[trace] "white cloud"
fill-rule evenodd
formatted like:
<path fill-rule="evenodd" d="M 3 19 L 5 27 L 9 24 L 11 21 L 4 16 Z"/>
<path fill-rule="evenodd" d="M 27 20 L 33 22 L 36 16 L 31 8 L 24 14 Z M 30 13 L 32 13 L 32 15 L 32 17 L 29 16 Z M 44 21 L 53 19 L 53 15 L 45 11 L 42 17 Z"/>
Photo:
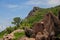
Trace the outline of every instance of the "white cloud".
<path fill-rule="evenodd" d="M 48 3 L 49 5 L 53 6 L 60 5 L 60 0 L 49 0 Z"/>
<path fill-rule="evenodd" d="M 41 6 L 39 7 L 45 6 L 43 7 L 47 6 L 45 7 L 50 7 L 58 5 L 60 5 L 60 0 L 29 0 L 25 2 L 20 5 L 16 4 L 5 4 L 4 6 L 8 8 L 16 10 L 14 9 L 18 9 L 22 8 L 21 9 L 25 7 L 23 6 L 27 7 L 26 6 L 30 7 L 28 6 Z"/>
<path fill-rule="evenodd" d="M 39 5 L 43 2 L 39 0 L 30 0 L 28 1 L 24 4 L 29 5 L 38 6 Z"/>
<path fill-rule="evenodd" d="M 28 7 L 24 4 L 20 5 L 16 4 L 17 5 L 13 4 L 6 4 L 5 7 L 13 10 L 25 8 L 23 7 Z"/>
<path fill-rule="evenodd" d="M 60 0 L 30 0 L 25 3 L 27 5 L 37 6 L 41 6 L 42 5 L 48 7 L 52 7 L 58 5 L 60 5 Z"/>
<path fill-rule="evenodd" d="M 7 4 L 6 7 L 9 8 L 19 8 L 20 6 L 19 5 Z"/>
<path fill-rule="evenodd" d="M 6 27 L 0 26 L 0 32 L 4 30 L 5 28 Z"/>
<path fill-rule="evenodd" d="M 9 8 L 16 8 L 20 6 L 16 5 L 10 5 L 12 4 L 6 6 Z"/>
<path fill-rule="evenodd" d="M 5 29 L 7 29 L 5 28 L 12 25 L 11 22 L 12 20 L 10 18 L 8 19 L 1 18 L 0 23 L 0 32 L 4 30 Z"/>
<path fill-rule="evenodd" d="M 21 9 L 27 6 L 29 7 L 30 6 L 34 6 L 47 7 L 52 7 L 58 5 L 60 5 L 60 0 L 29 0 L 25 2 L 20 5 L 16 4 L 7 4 L 6 7 L 11 9 L 15 9 L 13 10 L 17 9 Z"/>
<path fill-rule="evenodd" d="M 3 4 L 2 6 L 6 8 L 14 9 L 21 8 L 23 6 L 16 4 Z"/>
<path fill-rule="evenodd" d="M 23 5 L 13 4 L 6 4 L 2 6 L 8 9 L 10 9 L 10 11 L 15 12 L 16 10 L 20 10 L 26 7 L 23 3 Z"/>

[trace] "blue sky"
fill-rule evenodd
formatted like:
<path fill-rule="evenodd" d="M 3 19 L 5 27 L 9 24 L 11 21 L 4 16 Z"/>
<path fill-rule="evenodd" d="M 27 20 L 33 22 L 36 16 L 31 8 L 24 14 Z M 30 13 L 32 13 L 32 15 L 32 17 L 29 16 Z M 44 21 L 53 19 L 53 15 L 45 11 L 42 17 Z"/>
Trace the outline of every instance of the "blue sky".
<path fill-rule="evenodd" d="M 47 8 L 52 7 L 59 5 L 60 5 L 60 0 L 0 0 L 0 30 L 7 28 L 6 27 L 11 25 L 11 21 L 12 21 L 14 17 L 18 17 L 25 18 L 28 14 L 30 11 L 30 9 L 31 11 L 33 7 L 36 6 L 43 8 Z"/>

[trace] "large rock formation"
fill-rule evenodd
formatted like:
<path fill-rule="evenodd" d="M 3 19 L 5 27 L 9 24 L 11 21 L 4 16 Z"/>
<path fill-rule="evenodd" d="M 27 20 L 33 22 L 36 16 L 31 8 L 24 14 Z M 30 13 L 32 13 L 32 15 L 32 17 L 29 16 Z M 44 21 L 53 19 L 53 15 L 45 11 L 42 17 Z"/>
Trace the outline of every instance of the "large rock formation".
<path fill-rule="evenodd" d="M 30 31 L 31 35 L 34 34 L 35 34 L 35 36 L 36 40 L 38 40 L 36 39 L 42 40 L 42 38 L 46 40 L 53 40 L 54 37 L 60 33 L 60 11 L 57 13 L 59 14 L 57 18 L 57 16 L 55 16 L 51 11 L 47 13 L 42 20 L 34 24 L 33 25 L 33 29 L 32 27 L 33 33 L 30 29 L 31 33 Z M 26 30 L 26 32 L 27 32 L 27 31 Z M 29 34 L 29 33 L 28 32 L 28 34 Z"/>
<path fill-rule="evenodd" d="M 37 22 L 39 23 L 36 23 L 34 24 L 32 29 L 33 29 L 36 35 L 38 32 L 42 32 L 44 28 L 44 27 L 43 23 Z"/>

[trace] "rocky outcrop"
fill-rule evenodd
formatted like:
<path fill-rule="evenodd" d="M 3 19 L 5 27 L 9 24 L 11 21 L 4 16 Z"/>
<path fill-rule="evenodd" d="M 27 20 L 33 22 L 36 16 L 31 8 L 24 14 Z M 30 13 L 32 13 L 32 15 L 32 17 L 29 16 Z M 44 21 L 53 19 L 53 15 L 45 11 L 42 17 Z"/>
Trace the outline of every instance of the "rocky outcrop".
<path fill-rule="evenodd" d="M 25 30 L 19 29 L 16 30 L 11 33 L 7 35 L 5 35 L 3 36 L 3 40 L 12 40 L 16 37 L 14 37 L 14 33 L 19 32 L 23 32 Z"/>
<path fill-rule="evenodd" d="M 8 35 L 4 35 L 3 40 L 13 40 L 14 36 L 15 35 L 9 34 Z"/>
<path fill-rule="evenodd" d="M 25 18 L 29 18 L 30 16 L 34 16 L 35 13 L 33 12 L 37 12 L 36 11 L 41 9 L 38 7 L 34 7 L 29 13 L 27 17 Z"/>
<path fill-rule="evenodd" d="M 42 32 L 44 28 L 44 27 L 43 23 L 39 22 L 34 24 L 32 29 L 34 30 L 35 34 L 39 33 L 37 32 Z"/>
<path fill-rule="evenodd" d="M 51 11 L 47 13 L 42 20 L 34 24 L 33 25 L 33 29 L 32 27 L 33 32 L 34 33 L 30 32 L 31 33 L 30 37 L 32 34 L 35 34 L 35 39 L 38 40 L 43 40 L 41 39 L 48 40 L 53 40 L 53 39 L 56 35 L 60 33 L 60 10 L 58 14 L 59 14 L 58 17 L 56 16 L 51 12 Z M 31 31 L 30 28 L 29 30 Z M 29 34 L 29 33 L 28 32 L 28 34 Z"/>
<path fill-rule="evenodd" d="M 28 28 L 24 28 L 25 32 L 25 35 L 28 37 L 35 37 L 35 33 L 32 29 Z"/>
<path fill-rule="evenodd" d="M 23 37 L 18 40 L 35 40 L 35 38 L 33 38 Z"/>

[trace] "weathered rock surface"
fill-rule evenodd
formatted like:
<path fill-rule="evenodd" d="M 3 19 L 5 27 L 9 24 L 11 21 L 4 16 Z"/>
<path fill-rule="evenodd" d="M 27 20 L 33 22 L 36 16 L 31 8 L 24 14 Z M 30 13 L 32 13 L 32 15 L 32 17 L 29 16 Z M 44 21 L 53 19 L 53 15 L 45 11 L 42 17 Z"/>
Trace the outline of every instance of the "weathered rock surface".
<path fill-rule="evenodd" d="M 18 40 L 36 40 L 33 38 L 23 37 Z"/>
<path fill-rule="evenodd" d="M 31 34 L 30 37 L 32 34 L 35 34 L 35 38 L 36 40 L 41 40 L 44 39 L 44 40 L 53 40 L 53 37 L 60 33 L 60 11 L 58 12 L 58 16 L 55 16 L 51 11 L 47 13 L 41 21 L 37 22 L 37 23 L 33 24 L 33 28 L 32 28 L 33 32 L 30 32 Z M 26 30 L 26 33 L 27 33 L 27 30 Z M 31 31 L 31 30 L 29 29 Z M 29 32 L 29 31 L 28 32 Z M 28 33 L 29 34 L 29 33 Z"/>

